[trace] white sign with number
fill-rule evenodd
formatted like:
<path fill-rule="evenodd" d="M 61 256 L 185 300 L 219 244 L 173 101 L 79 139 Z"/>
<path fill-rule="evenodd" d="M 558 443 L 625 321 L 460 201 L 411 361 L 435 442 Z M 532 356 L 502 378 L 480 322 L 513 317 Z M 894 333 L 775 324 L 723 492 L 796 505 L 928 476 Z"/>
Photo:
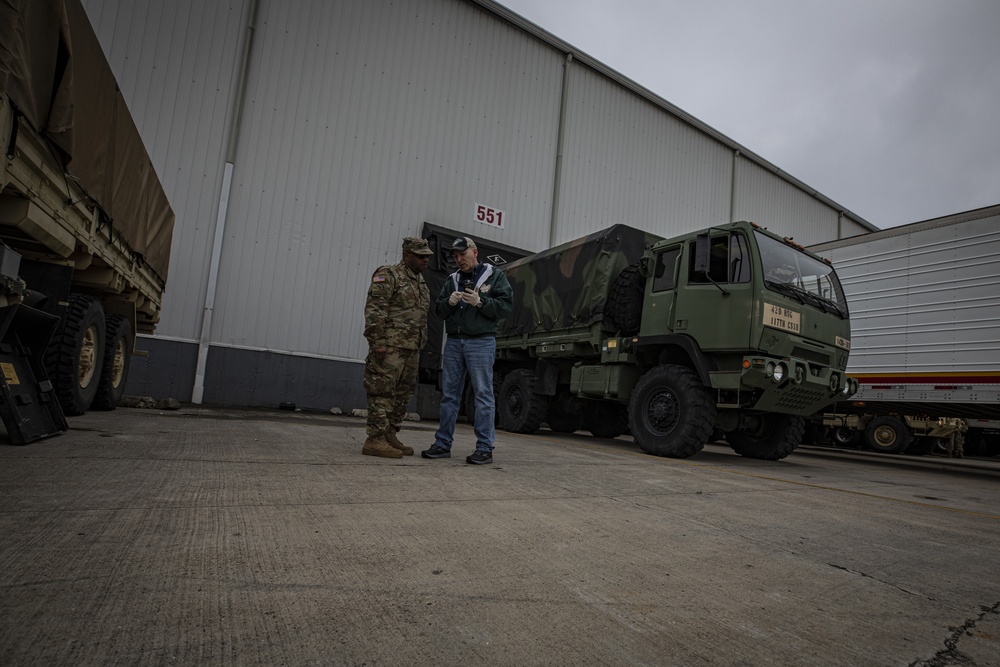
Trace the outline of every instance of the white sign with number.
<path fill-rule="evenodd" d="M 475 208 L 475 220 L 488 226 L 500 229 L 504 229 L 504 220 L 505 216 L 504 212 L 498 209 L 484 205 L 476 203 Z"/>

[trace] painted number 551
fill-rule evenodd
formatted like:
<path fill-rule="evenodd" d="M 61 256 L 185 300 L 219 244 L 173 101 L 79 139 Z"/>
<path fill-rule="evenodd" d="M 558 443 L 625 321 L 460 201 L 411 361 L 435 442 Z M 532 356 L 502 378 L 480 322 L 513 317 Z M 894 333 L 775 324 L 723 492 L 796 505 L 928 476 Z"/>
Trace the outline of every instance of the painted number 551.
<path fill-rule="evenodd" d="M 475 217 L 478 222 L 493 227 L 503 229 L 504 225 L 504 212 L 500 210 L 477 203 L 475 207 Z"/>

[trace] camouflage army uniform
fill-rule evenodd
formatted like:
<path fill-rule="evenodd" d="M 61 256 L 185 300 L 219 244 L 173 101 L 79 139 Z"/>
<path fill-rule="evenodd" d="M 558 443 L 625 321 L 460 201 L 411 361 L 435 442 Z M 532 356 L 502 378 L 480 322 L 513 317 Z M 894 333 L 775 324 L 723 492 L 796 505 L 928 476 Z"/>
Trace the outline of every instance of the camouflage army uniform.
<path fill-rule="evenodd" d="M 401 263 L 395 265 L 383 266 L 376 270 L 372 277 L 365 306 L 365 336 L 369 344 L 369 353 L 366 359 L 364 378 L 368 409 L 367 434 L 368 438 L 379 438 L 398 430 L 417 383 L 420 350 L 427 341 L 427 320 L 429 305 L 429 291 L 423 278 Z M 387 347 L 385 358 L 379 361 L 372 352 L 375 347 Z"/>

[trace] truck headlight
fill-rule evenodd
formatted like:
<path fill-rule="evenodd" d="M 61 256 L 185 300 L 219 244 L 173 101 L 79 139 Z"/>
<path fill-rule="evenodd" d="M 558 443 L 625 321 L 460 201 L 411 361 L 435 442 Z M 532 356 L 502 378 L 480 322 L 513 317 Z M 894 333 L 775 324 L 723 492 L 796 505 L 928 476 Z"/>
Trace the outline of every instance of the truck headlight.
<path fill-rule="evenodd" d="M 783 379 L 785 375 L 786 371 L 785 366 L 781 363 L 777 363 L 774 367 L 772 375 L 772 380 L 779 384 Z"/>

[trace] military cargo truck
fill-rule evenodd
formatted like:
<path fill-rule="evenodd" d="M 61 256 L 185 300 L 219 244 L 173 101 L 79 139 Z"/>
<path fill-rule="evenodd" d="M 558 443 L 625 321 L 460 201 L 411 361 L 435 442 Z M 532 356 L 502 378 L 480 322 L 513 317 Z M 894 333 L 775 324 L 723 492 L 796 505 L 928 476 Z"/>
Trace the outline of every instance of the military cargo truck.
<path fill-rule="evenodd" d="M 553 431 L 571 432 L 583 428 L 600 437 L 617 437 L 628 430 L 642 451 L 659 456 L 689 457 L 711 440 L 723 437 L 740 456 L 773 460 L 784 458 L 800 444 L 806 417 L 854 394 L 858 384 L 845 373 L 851 343 L 846 300 L 832 265 L 805 249 L 750 222 L 735 222 L 667 240 L 620 224 L 504 266 L 516 301 L 498 336 L 495 375 L 500 426 L 514 432 L 533 432 L 545 421 Z"/>
<path fill-rule="evenodd" d="M 80 0 L 14 0 L 0 4 L 0 283 L 0 331 L 3 335 L 3 391 L 0 408 L 11 441 L 24 442 L 65 429 L 63 414 L 76 415 L 90 408 L 113 409 L 123 393 L 136 333 L 152 333 L 158 321 L 165 284 L 174 216 Z"/>

